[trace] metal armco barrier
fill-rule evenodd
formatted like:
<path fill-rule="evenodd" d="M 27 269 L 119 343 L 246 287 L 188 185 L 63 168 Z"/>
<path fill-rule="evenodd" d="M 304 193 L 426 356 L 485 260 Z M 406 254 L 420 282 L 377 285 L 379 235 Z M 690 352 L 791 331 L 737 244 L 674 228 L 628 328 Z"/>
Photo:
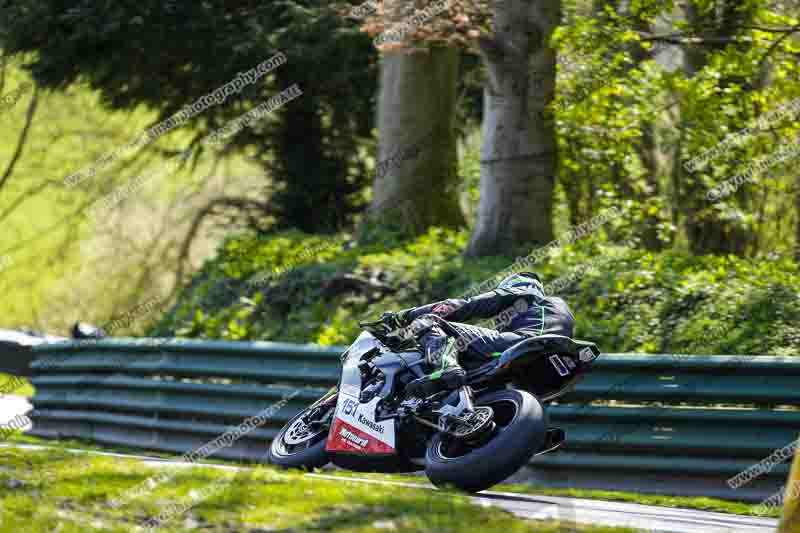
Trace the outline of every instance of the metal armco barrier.
<path fill-rule="evenodd" d="M 758 502 L 783 486 L 790 466 L 783 462 L 733 491 L 725 481 L 795 440 L 800 424 L 800 360 L 786 357 L 750 356 L 688 356 L 605 354 L 596 362 L 593 370 L 563 402 L 549 406 L 550 425 L 564 428 L 568 437 L 562 451 L 537 457 L 518 477 L 538 485 L 716 497 Z M 281 343 L 183 340 L 111 339 L 92 344 L 62 343 L 36 347 L 37 358 L 31 365 L 35 388 L 32 435 L 48 438 L 73 437 L 108 444 L 178 453 L 192 452 L 236 425 L 283 400 L 284 404 L 264 425 L 215 453 L 216 457 L 263 461 L 268 443 L 286 421 L 326 391 L 339 377 L 341 348 Z"/>

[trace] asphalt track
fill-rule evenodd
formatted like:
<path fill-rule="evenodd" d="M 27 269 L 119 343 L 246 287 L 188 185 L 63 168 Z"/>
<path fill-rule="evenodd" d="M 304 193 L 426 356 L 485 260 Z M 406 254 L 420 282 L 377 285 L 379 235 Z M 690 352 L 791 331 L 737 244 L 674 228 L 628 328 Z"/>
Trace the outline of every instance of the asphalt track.
<path fill-rule="evenodd" d="M 493 491 L 484 491 L 470 497 L 477 505 L 495 507 L 506 510 L 521 518 L 544 520 L 548 519 L 573 521 L 578 523 L 635 528 L 642 531 L 664 533 L 767 533 L 776 531 L 777 520 L 713 512 L 574 498 L 543 496 Z M 152 467 L 180 467 L 203 466 L 233 471 L 248 470 L 244 467 L 201 463 L 192 463 L 154 457 L 58 448 L 59 450 L 79 454 L 87 454 L 125 458 L 139 460 Z M 389 481 L 313 473 L 305 476 L 314 479 L 335 480 L 344 483 L 357 483 L 378 484 L 434 491 L 438 490 L 429 484 Z M 29 410 L 32 406 L 23 398 L 3 395 L 0 399 L 0 425 Z M 0 446 L 37 450 L 51 449 L 45 446 L 6 443 Z"/>

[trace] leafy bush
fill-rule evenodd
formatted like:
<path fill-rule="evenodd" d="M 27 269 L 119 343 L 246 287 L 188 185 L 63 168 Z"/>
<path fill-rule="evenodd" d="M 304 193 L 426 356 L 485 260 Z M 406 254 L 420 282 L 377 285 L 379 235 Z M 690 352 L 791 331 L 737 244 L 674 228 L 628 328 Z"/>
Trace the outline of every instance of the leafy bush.
<path fill-rule="evenodd" d="M 461 255 L 467 241 L 468 233 L 436 228 L 417 238 L 399 242 L 391 237 L 366 247 L 354 245 L 347 235 L 324 237 L 288 232 L 264 238 L 242 235 L 225 240 L 216 258 L 208 263 L 183 292 L 177 304 L 158 325 L 154 333 L 207 338 L 280 340 L 338 345 L 349 343 L 358 331 L 357 321 L 373 318 L 385 310 L 396 310 L 464 294 L 470 287 L 505 272 L 513 259 L 500 257 L 466 260 Z M 708 354 L 771 354 L 794 355 L 800 353 L 800 270 L 790 259 L 770 258 L 752 261 L 731 256 L 689 256 L 675 251 L 651 253 L 587 239 L 561 249 L 534 267 L 548 286 L 561 279 L 559 295 L 569 301 L 577 320 L 577 337 L 594 341 L 605 351 Z M 281 273 L 256 284 L 265 271 Z"/>

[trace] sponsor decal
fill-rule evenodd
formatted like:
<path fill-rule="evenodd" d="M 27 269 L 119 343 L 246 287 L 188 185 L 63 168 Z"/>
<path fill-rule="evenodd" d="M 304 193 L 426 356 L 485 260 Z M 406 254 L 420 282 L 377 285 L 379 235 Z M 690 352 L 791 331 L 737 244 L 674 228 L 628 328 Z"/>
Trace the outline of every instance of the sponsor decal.
<path fill-rule="evenodd" d="M 349 415 L 353 415 L 356 410 L 358 405 L 356 401 L 351 399 L 347 399 L 343 404 L 343 409 L 344 414 Z"/>
<path fill-rule="evenodd" d="M 346 441 L 360 448 L 364 448 L 369 443 L 369 439 L 359 437 L 350 431 L 345 428 L 341 428 L 340 434 Z"/>
<path fill-rule="evenodd" d="M 326 447 L 327 451 L 334 452 L 355 453 L 364 455 L 391 455 L 397 453 L 393 446 L 384 441 L 385 436 L 376 436 L 368 434 L 356 426 L 352 426 L 338 418 L 336 418 L 330 432 Z"/>
<path fill-rule="evenodd" d="M 340 394 L 332 428 L 330 430 L 326 450 L 336 452 L 367 454 L 395 454 L 395 424 L 393 420 L 382 422 L 376 422 L 375 408 L 381 398 L 376 398 L 366 403 L 361 403 L 355 398 Z M 354 438 L 348 438 L 342 432 L 343 427 Z"/>
<path fill-rule="evenodd" d="M 576 363 L 569 357 L 565 357 L 564 360 L 566 363 L 567 367 L 572 370 L 573 369 L 576 367 Z"/>
<path fill-rule="evenodd" d="M 553 355 L 548 358 L 561 377 L 569 375 L 569 371 L 561 360 L 558 355 Z"/>
<path fill-rule="evenodd" d="M 373 430 L 378 432 L 382 434 L 384 433 L 384 427 L 381 425 L 363 416 L 363 414 L 359 414 L 358 418 L 358 422 L 359 422 L 367 426 Z"/>

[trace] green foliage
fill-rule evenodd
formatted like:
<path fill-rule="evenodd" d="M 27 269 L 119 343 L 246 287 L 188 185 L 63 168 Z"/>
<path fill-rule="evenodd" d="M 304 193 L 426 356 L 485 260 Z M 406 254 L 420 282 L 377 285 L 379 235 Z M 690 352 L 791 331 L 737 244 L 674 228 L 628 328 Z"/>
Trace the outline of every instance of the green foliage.
<path fill-rule="evenodd" d="M 697 9 L 691 20 L 676 16 L 674 2 L 633 2 L 627 12 L 615 3 L 605 3 L 605 9 L 582 14 L 573 2 L 565 2 L 566 20 L 553 37 L 559 53 L 559 72 L 554 105 L 560 152 L 560 185 L 564 188 L 572 223 L 584 221 L 602 206 L 617 205 L 626 209 L 629 226 L 649 250 L 671 245 L 690 246 L 692 252 L 749 255 L 790 244 L 796 219 L 781 214 L 794 210 L 796 160 L 784 162 L 756 174 L 755 182 L 716 202 L 708 202 L 706 192 L 745 170 L 751 162 L 792 141 L 799 131 L 797 114 L 774 121 L 767 128 L 759 127 L 741 143 L 728 148 L 690 172 L 682 165 L 720 144 L 727 136 L 754 125 L 758 119 L 800 95 L 800 78 L 797 74 L 798 38 L 753 28 L 791 28 L 799 22 L 796 9 L 762 1 L 705 0 L 688 2 L 686 9 Z M 686 42 L 644 41 L 645 35 L 684 34 Z M 655 21 L 669 20 L 669 32 Z"/>
<path fill-rule="evenodd" d="M 23 377 L 0 373 L 0 395 L 11 394 L 30 398 L 34 396 L 35 392 L 34 388 L 27 379 Z"/>
<path fill-rule="evenodd" d="M 346 24 L 333 8 L 336 2 L 300 0 L 232 4 L 223 0 L 196 2 L 146 0 L 134 3 L 82 2 L 69 6 L 58 0 L 38 0 L 10 5 L 0 12 L 0 31 L 7 53 L 25 58 L 27 68 L 40 86 L 56 90 L 84 80 L 102 96 L 103 104 L 114 109 L 132 110 L 142 105 L 159 112 L 160 121 L 217 89 L 281 51 L 289 60 L 257 82 L 192 118 L 194 145 L 204 136 L 296 82 L 305 94 L 229 138 L 226 149 L 251 156 L 271 175 L 271 184 L 263 182 L 258 186 L 274 195 L 268 210 L 262 208 L 261 221 L 313 231 L 328 231 L 345 226 L 362 206 L 361 192 L 370 177 L 358 148 L 370 145 L 372 136 L 376 53 L 366 35 Z"/>
<path fill-rule="evenodd" d="M 218 168 L 209 156 L 198 162 L 192 174 L 187 167 L 171 173 L 162 172 L 176 150 L 189 143 L 194 132 L 190 129 L 173 132 L 140 152 L 126 156 L 76 186 L 66 186 L 64 178 L 95 163 L 103 155 L 136 138 L 157 116 L 143 107 L 130 111 L 109 111 L 101 105 L 98 93 L 80 84 L 61 92 L 38 90 L 38 104 L 21 154 L 7 180 L 0 188 L 0 309 L 3 327 L 27 326 L 62 335 L 76 319 L 104 324 L 155 296 L 164 296 L 173 277 L 173 267 L 192 217 L 215 194 L 222 179 L 227 183 L 225 193 L 231 195 L 251 189 L 253 172 L 259 169 L 240 156 L 230 157 Z M 13 107 L 0 110 L 0 176 L 5 171 L 16 149 L 35 90 L 27 88 Z M 85 208 L 124 187 L 140 176 L 154 176 L 101 219 L 87 217 Z M 8 60 L 0 73 L 0 94 L 9 93 L 32 82 L 16 60 Z M 201 234 L 194 241 L 190 264 L 198 264 L 215 250 L 216 236 Z M 129 328 L 116 328 L 115 335 L 141 333 L 138 322 Z"/>
<path fill-rule="evenodd" d="M 512 258 L 492 257 L 476 261 L 466 260 L 460 255 L 467 242 L 467 233 L 434 228 L 424 235 L 394 246 L 349 247 L 346 236 L 338 237 L 320 256 L 296 266 L 290 258 L 304 249 L 320 246 L 321 238 L 292 232 L 261 240 L 240 235 L 225 242 L 217 258 L 208 263 L 179 299 L 178 305 L 159 325 L 156 333 L 215 338 L 280 340 L 340 345 L 349 343 L 358 331 L 357 321 L 369 319 L 386 310 L 396 310 L 460 295 L 475 285 L 508 268 Z M 563 249 L 535 267 L 547 285 L 574 272 L 585 272 L 558 293 L 570 303 L 577 320 L 576 336 L 597 342 L 602 350 L 660 353 L 797 355 L 800 351 L 800 329 L 795 318 L 800 315 L 800 266 L 788 259 L 763 258 L 751 261 L 735 257 L 693 257 L 677 252 L 653 253 L 585 240 Z M 386 293 L 363 284 L 339 291 L 331 289 L 345 274 L 378 281 L 392 289 Z M 289 265 L 294 267 L 264 288 L 246 285 L 259 271 Z M 233 280 L 234 291 L 220 290 L 228 276 Z"/>

